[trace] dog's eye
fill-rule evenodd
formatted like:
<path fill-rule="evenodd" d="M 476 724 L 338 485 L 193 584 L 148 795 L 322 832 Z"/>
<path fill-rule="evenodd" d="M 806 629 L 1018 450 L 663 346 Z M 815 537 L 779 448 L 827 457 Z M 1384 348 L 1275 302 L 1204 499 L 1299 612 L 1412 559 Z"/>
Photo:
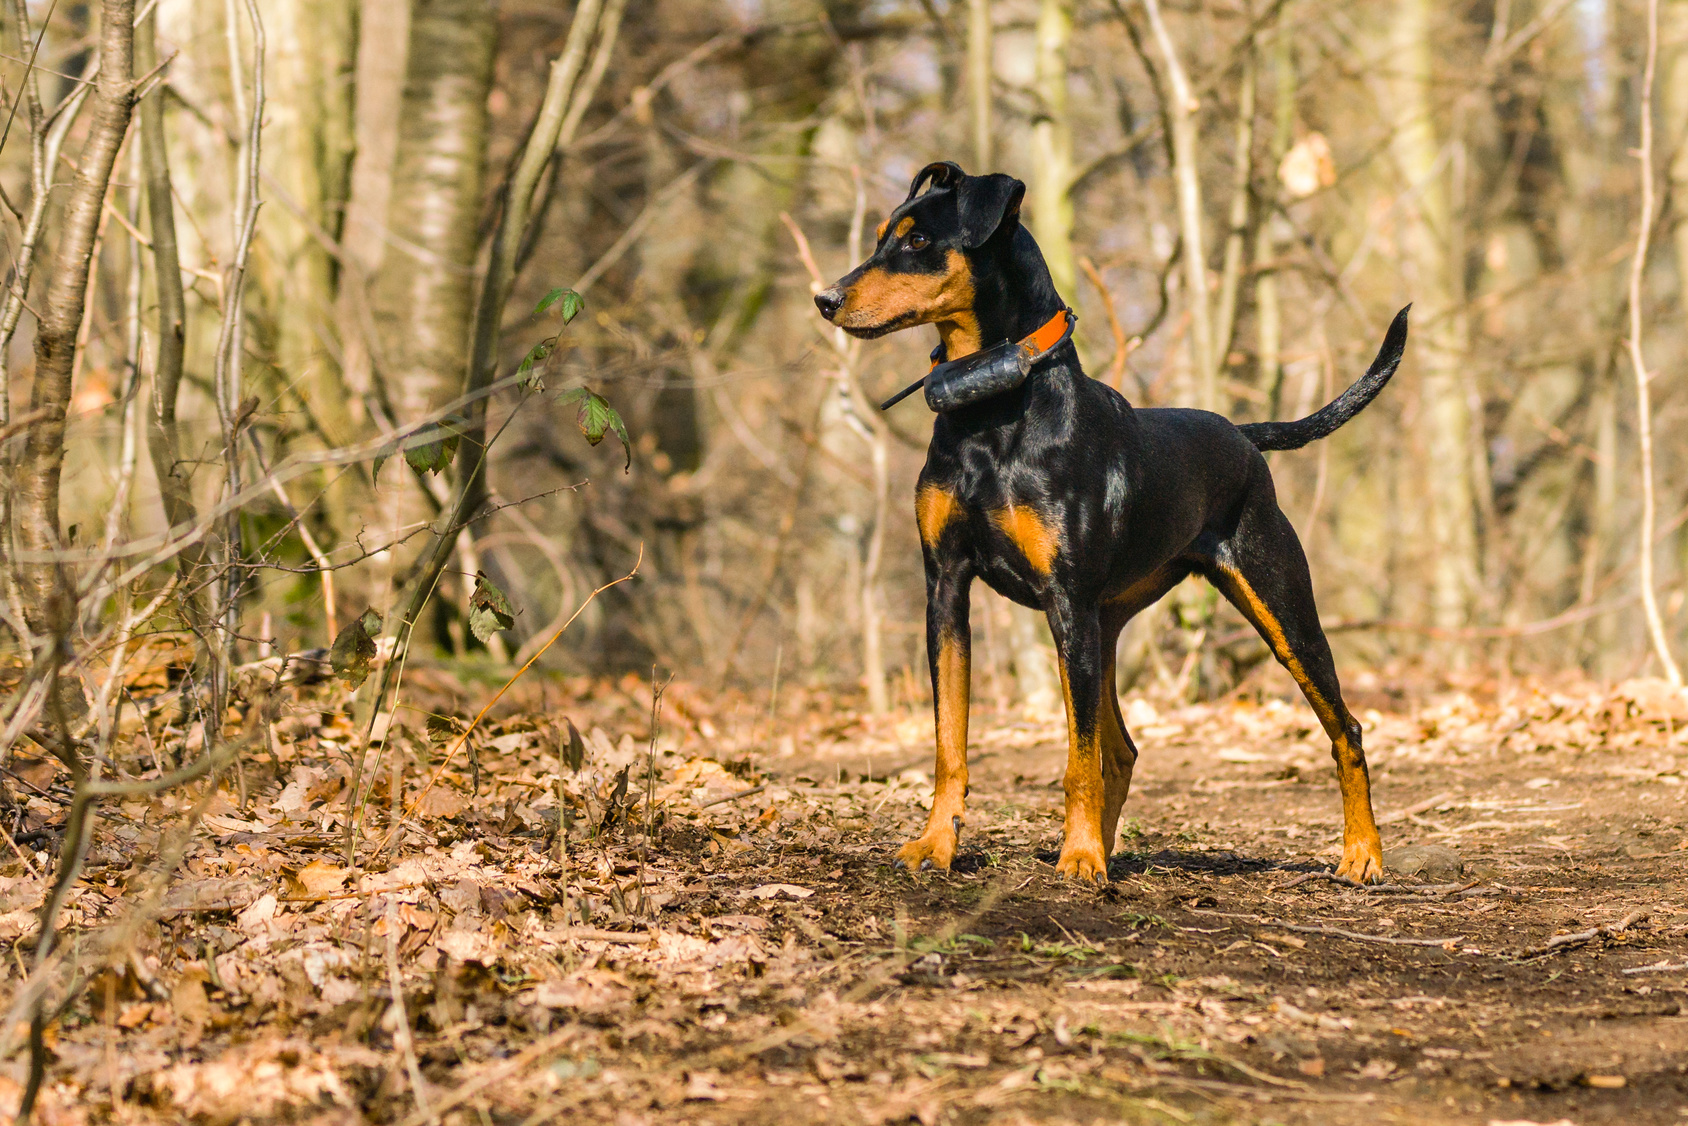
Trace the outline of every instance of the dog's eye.
<path fill-rule="evenodd" d="M 929 246 L 929 240 L 923 235 L 919 233 L 915 233 L 910 236 L 907 244 L 909 248 L 914 251 L 919 251 L 923 250 Z"/>

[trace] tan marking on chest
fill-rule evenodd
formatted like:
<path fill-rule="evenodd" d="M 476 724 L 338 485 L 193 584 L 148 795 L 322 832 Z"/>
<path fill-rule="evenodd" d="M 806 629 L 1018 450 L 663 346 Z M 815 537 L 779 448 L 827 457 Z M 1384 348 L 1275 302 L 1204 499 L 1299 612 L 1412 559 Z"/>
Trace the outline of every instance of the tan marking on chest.
<path fill-rule="evenodd" d="M 1058 531 L 1031 507 L 1011 505 L 991 513 L 992 520 L 1023 554 L 1033 569 L 1041 575 L 1049 575 L 1059 548 Z"/>
<path fill-rule="evenodd" d="M 929 548 L 936 546 L 945 528 L 955 515 L 959 506 L 954 494 L 940 487 L 929 485 L 921 488 L 917 494 L 917 523 L 922 541 Z"/>

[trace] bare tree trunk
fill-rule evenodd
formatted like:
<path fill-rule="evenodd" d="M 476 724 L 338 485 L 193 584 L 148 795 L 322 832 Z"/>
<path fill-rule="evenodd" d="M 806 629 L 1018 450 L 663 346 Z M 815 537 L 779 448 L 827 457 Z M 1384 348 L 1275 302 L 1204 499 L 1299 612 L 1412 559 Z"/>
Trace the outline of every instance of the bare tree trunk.
<path fill-rule="evenodd" d="M 1214 336 L 1216 378 L 1226 367 L 1236 325 L 1249 227 L 1256 95 L 1256 45 L 1251 42 L 1245 46 L 1239 86 L 1232 192 L 1218 298 Z M 1223 404 L 1226 400 L 1215 388 L 1216 402 Z"/>
<path fill-rule="evenodd" d="M 1675 53 L 1669 65 L 1662 109 L 1664 135 L 1674 148 L 1668 170 L 1671 200 L 1676 201 L 1688 200 L 1688 3 L 1668 3 L 1661 12 L 1661 41 L 1675 46 Z M 1673 236 L 1677 269 L 1679 299 L 1688 312 L 1688 218 L 1681 203 L 1675 203 L 1674 208 L 1678 217 L 1674 223 Z"/>
<path fill-rule="evenodd" d="M 138 106 L 142 161 L 150 226 L 157 319 L 157 349 L 154 363 L 151 416 L 147 430 L 148 448 L 158 485 L 166 522 L 174 533 L 193 527 L 198 519 L 187 461 L 183 458 L 177 417 L 179 393 L 184 369 L 186 317 L 164 117 L 164 87 L 156 87 Z M 204 543 L 185 550 L 177 559 L 184 581 L 183 606 L 191 625 L 202 627 L 201 604 L 193 574 L 206 562 Z M 144 73 L 156 66 L 156 27 L 158 18 L 156 9 L 145 18 L 135 32 L 135 63 Z"/>
<path fill-rule="evenodd" d="M 342 272 L 336 297 L 336 319 L 342 354 L 342 375 L 349 392 L 359 397 L 371 392 L 380 346 L 374 322 L 371 283 L 378 275 L 387 253 L 386 229 L 396 161 L 408 58 L 411 0 L 362 0 L 358 25 L 358 44 L 355 68 L 354 145 L 346 211 L 341 230 Z"/>
<path fill-rule="evenodd" d="M 473 310 L 473 275 L 478 246 L 477 228 L 484 185 L 487 115 L 496 33 L 493 8 L 482 0 L 414 0 L 409 26 L 406 76 L 387 217 L 386 251 L 374 298 L 385 389 L 401 425 L 429 415 L 461 393 Z M 443 483 L 439 480 L 407 482 L 400 504 L 405 523 L 426 521 L 451 503 Z M 460 584 L 461 603 L 469 599 L 474 567 L 468 566 Z M 454 646 L 464 640 L 452 625 Z"/>
<path fill-rule="evenodd" d="M 991 0 L 969 0 L 967 79 L 974 148 L 975 173 L 982 175 L 993 170 L 992 95 L 993 29 L 992 25 Z"/>
<path fill-rule="evenodd" d="M 1640 591 L 1646 623 L 1656 657 L 1671 685 L 1681 687 L 1683 676 L 1673 656 L 1657 601 L 1654 577 L 1656 517 L 1650 384 L 1653 375 L 1647 370 L 1643 347 L 1643 283 L 1653 221 L 1654 197 L 1654 158 L 1653 97 L 1658 49 L 1658 0 L 1648 0 L 1646 58 L 1641 84 L 1640 128 L 1641 142 L 1637 153 L 1640 165 L 1641 191 L 1639 228 L 1629 276 L 1629 315 L 1628 352 L 1636 383 L 1637 403 L 1637 431 L 1640 459 L 1642 511 L 1638 551 Z"/>
<path fill-rule="evenodd" d="M 1281 390 L 1282 318 L 1277 270 L 1263 265 L 1276 259 L 1278 251 L 1277 225 L 1281 220 L 1272 211 L 1268 200 L 1262 200 L 1258 223 L 1255 262 L 1258 272 L 1255 295 L 1258 336 L 1257 387 L 1268 396 L 1269 408 L 1275 408 Z M 1295 111 L 1296 76 L 1292 40 L 1285 25 L 1288 21 L 1290 4 L 1286 3 L 1279 16 L 1274 38 L 1274 122 L 1271 149 L 1270 171 L 1274 184 L 1278 168 L 1292 140 Z"/>
<path fill-rule="evenodd" d="M 1036 28 L 1036 90 L 1040 103 L 1032 130 L 1033 167 L 1031 171 L 1030 197 L 1032 226 L 1058 292 L 1067 300 L 1076 299 L 1077 269 L 1072 243 L 1074 212 L 1071 194 L 1073 175 L 1073 151 L 1068 105 L 1068 52 L 1073 26 L 1073 0 L 1040 0 Z"/>
<path fill-rule="evenodd" d="M 281 199 L 266 214 L 262 237 L 255 251 L 251 281 L 254 331 L 261 332 L 287 387 L 296 389 L 298 402 L 328 446 L 345 446 L 356 438 L 362 411 L 355 408 L 322 329 L 334 316 L 336 266 L 318 231 L 337 238 L 343 223 L 353 142 L 353 78 L 357 28 L 355 7 L 346 0 L 260 0 L 269 50 L 271 109 L 265 124 L 265 172 Z M 358 530 L 357 525 L 341 530 L 349 536 Z"/>
<path fill-rule="evenodd" d="M 1162 15 L 1158 0 L 1142 0 L 1153 37 L 1162 56 L 1164 87 L 1161 94 L 1170 126 L 1175 191 L 1181 236 L 1185 291 L 1189 318 L 1188 342 L 1191 368 L 1195 384 L 1195 406 L 1205 410 L 1219 409 L 1212 315 L 1208 292 L 1204 210 L 1199 172 L 1198 104 Z"/>
<path fill-rule="evenodd" d="M 1050 269 L 1055 286 L 1064 299 L 1076 299 L 1076 262 L 1072 246 L 1073 210 L 1070 193 L 1072 178 L 1072 147 L 1068 114 L 1067 81 L 1068 49 L 1072 26 L 1072 0 L 1040 0 L 1031 63 L 1040 104 L 1033 126 L 1033 165 L 1030 175 L 1029 206 L 1032 229 Z M 1023 704 L 1036 713 L 1049 712 L 1059 704 L 1059 689 L 1051 637 L 1044 616 L 1036 610 L 1010 603 L 1008 636 L 1016 693 Z"/>
<path fill-rule="evenodd" d="M 1390 99 L 1396 112 L 1391 146 L 1404 186 L 1401 208 L 1407 277 L 1421 313 L 1417 348 L 1423 377 L 1421 418 L 1426 429 L 1425 440 L 1433 624 L 1444 629 L 1458 629 L 1467 623 L 1478 574 L 1471 441 L 1472 416 L 1466 391 L 1468 342 L 1464 305 L 1464 264 L 1453 253 L 1453 224 L 1464 221 L 1450 208 L 1448 162 L 1432 116 L 1438 93 L 1433 72 L 1434 22 L 1440 7 L 1429 0 L 1402 0 L 1393 8 Z"/>
<path fill-rule="evenodd" d="M 389 389 L 402 422 L 425 415 L 460 394 L 471 323 L 476 232 L 484 180 L 487 96 L 490 87 L 496 26 L 491 7 L 482 0 L 415 0 L 410 20 L 407 70 L 387 225 L 391 232 L 378 294 L 383 324 L 383 350 L 392 364 Z"/>
<path fill-rule="evenodd" d="M 69 570 L 53 556 L 61 549 L 59 507 L 66 420 L 71 398 L 75 345 L 83 318 L 90 267 L 103 205 L 115 162 L 129 125 L 133 101 L 132 67 L 134 0 L 103 0 L 101 7 L 101 63 L 94 98 L 94 117 L 63 212 L 63 227 L 36 337 L 36 367 L 30 410 L 44 412 L 44 420 L 29 430 L 15 490 L 21 596 L 32 630 L 56 633 L 75 596 Z"/>

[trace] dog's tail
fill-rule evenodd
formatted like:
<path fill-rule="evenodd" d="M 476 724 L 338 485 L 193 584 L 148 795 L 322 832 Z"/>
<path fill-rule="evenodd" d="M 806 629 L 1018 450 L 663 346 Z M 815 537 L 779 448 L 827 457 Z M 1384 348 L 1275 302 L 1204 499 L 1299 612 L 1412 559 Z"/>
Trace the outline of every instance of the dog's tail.
<path fill-rule="evenodd" d="M 1409 305 L 1398 313 L 1391 324 L 1378 353 L 1367 372 L 1329 404 L 1303 419 L 1289 422 L 1267 422 L 1244 424 L 1238 428 L 1260 451 L 1293 450 L 1330 435 L 1360 412 L 1381 392 L 1396 370 L 1402 358 L 1408 334 Z"/>

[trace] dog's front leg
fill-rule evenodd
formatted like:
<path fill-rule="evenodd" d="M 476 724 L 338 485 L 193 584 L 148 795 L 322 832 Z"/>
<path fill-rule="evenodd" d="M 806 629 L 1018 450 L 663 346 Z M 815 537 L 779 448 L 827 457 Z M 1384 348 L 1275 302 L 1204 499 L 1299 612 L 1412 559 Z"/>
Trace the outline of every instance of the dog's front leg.
<path fill-rule="evenodd" d="M 963 821 L 968 782 L 966 756 L 970 695 L 970 657 L 969 590 L 973 575 L 958 568 L 946 568 L 927 554 L 927 645 L 934 700 L 936 736 L 935 793 L 926 829 L 921 837 L 902 846 L 896 863 L 913 871 L 929 867 L 948 871 L 953 859 Z"/>
<path fill-rule="evenodd" d="M 1065 779 L 1065 834 L 1057 870 L 1062 877 L 1104 884 L 1107 879 L 1107 850 L 1102 825 L 1107 794 L 1103 779 L 1101 714 L 1104 670 L 1098 610 L 1095 606 L 1076 607 L 1057 594 L 1047 615 L 1058 649 L 1069 731 L 1069 758 Z"/>

